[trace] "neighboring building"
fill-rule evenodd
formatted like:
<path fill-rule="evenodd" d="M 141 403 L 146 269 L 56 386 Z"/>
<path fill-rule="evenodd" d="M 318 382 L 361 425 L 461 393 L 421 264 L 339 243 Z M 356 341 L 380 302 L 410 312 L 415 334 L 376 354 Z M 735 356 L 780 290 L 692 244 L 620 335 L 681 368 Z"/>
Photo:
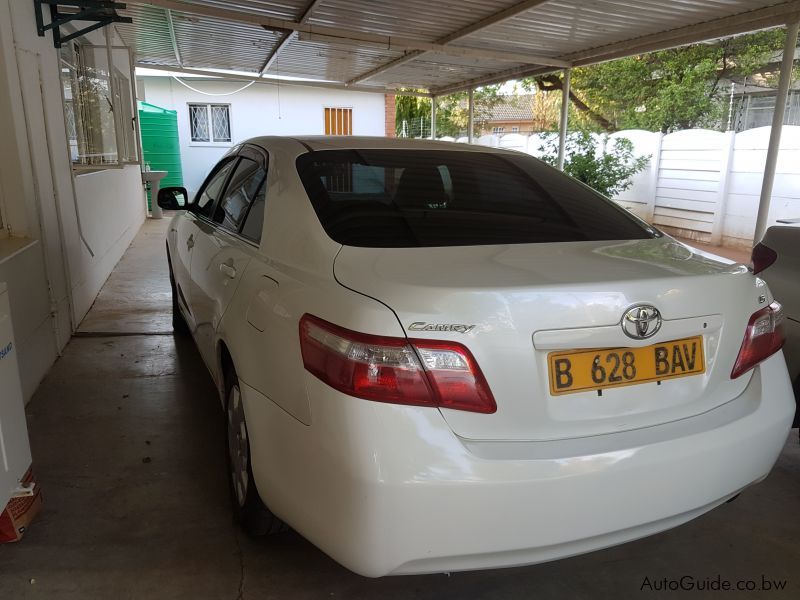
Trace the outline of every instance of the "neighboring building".
<path fill-rule="evenodd" d="M 478 135 L 485 135 L 489 134 L 500 135 L 515 133 L 526 135 L 548 131 L 558 130 L 560 95 L 546 92 L 539 92 L 531 94 L 511 95 L 502 96 L 493 106 L 484 108 L 476 106 L 475 121 L 478 127 Z"/>
<path fill-rule="evenodd" d="M 137 75 L 137 92 L 140 99 L 163 108 L 177 111 L 179 136 L 184 184 L 190 193 L 196 191 L 211 168 L 223 154 L 236 144 L 248 138 L 263 135 L 345 135 L 394 136 L 394 123 L 389 127 L 386 111 L 394 109 L 394 97 L 382 93 L 360 92 L 286 84 L 277 85 L 257 83 L 246 87 L 246 82 L 224 81 L 187 76 L 151 75 Z"/>
<path fill-rule="evenodd" d="M 777 90 L 753 86 L 736 86 L 733 98 L 733 110 L 730 120 L 726 120 L 732 130 L 737 132 L 764 126 L 770 126 L 773 118 L 777 94 Z M 794 89 L 789 92 L 784 119 L 784 125 L 800 125 L 800 89 Z"/>
<path fill-rule="evenodd" d="M 521 95 L 517 96 L 507 96 L 480 116 L 481 135 L 488 134 L 501 135 L 511 133 L 529 134 L 534 132 L 534 95 Z"/>

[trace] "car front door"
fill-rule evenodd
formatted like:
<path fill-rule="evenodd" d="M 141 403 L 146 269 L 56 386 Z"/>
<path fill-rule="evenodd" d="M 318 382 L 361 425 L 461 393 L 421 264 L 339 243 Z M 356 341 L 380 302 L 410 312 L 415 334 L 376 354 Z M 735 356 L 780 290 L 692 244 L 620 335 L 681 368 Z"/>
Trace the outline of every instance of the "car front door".
<path fill-rule="evenodd" d="M 216 349 L 216 330 L 250 260 L 256 252 L 258 246 L 242 234 L 242 228 L 253 201 L 265 185 L 267 166 L 266 156 L 256 148 L 244 147 L 240 152 L 224 190 L 217 201 L 210 219 L 198 220 L 198 225 L 204 233 L 196 238 L 191 267 L 192 288 L 190 301 L 196 324 L 195 337 L 201 353 L 209 366 L 215 365 Z"/>
<path fill-rule="evenodd" d="M 196 196 L 181 216 L 173 220 L 170 227 L 170 260 L 178 298 L 191 330 L 195 330 L 196 324 L 190 300 L 191 292 L 191 265 L 194 247 L 203 230 L 199 225 L 205 219 L 211 219 L 216 201 L 221 193 L 235 163 L 236 157 L 226 157 L 217 164 L 207 177 Z"/>

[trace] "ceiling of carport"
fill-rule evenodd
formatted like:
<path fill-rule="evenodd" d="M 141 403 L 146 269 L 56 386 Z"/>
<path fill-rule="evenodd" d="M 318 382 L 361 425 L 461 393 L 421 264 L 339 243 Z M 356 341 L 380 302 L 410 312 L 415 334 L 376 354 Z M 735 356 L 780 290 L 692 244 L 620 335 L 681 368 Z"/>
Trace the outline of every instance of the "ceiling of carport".
<path fill-rule="evenodd" d="M 389 0 L 379 1 L 359 0 L 152 0 L 130 2 L 122 13 L 133 18 L 133 23 L 116 25 L 124 40 L 134 49 L 137 65 L 187 70 L 230 70 L 263 77 L 286 76 L 326 82 L 345 87 L 380 91 L 403 87 L 421 88 L 438 95 L 478 85 L 670 47 L 780 25 L 800 18 L 800 0 Z"/>

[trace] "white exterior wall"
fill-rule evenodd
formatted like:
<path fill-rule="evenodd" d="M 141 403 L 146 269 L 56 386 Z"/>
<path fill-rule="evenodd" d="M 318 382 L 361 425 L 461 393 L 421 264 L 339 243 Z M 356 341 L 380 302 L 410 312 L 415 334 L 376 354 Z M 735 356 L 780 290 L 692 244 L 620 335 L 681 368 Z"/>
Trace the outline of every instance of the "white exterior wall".
<path fill-rule="evenodd" d="M 199 187 L 210 169 L 230 147 L 249 138 L 262 135 L 325 135 L 324 107 L 352 108 L 353 135 L 385 136 L 385 102 L 383 93 L 355 92 L 303 86 L 256 84 L 230 96 L 208 96 L 191 90 L 169 76 L 148 76 L 138 78 L 144 84 L 138 95 L 148 103 L 177 112 L 184 185 L 192 195 Z M 189 103 L 218 103 L 230 105 L 231 132 L 232 142 L 228 144 L 193 143 L 190 138 L 189 115 Z M 199 90 L 210 93 L 224 93 L 240 89 L 244 83 L 190 79 L 185 82 Z"/>
<path fill-rule="evenodd" d="M 0 235 L 0 279 L 8 285 L 24 395 L 28 400 L 90 307 L 96 295 L 143 222 L 145 210 L 138 164 L 73 176 L 66 136 L 58 57 L 49 33 L 44 37 L 37 36 L 33 2 L 0 0 L 0 131 L 3 137 L 0 149 L 0 200 L 5 229 Z M 105 44 L 102 30 L 88 34 L 92 44 Z M 127 64 L 117 66 L 128 71 Z"/>

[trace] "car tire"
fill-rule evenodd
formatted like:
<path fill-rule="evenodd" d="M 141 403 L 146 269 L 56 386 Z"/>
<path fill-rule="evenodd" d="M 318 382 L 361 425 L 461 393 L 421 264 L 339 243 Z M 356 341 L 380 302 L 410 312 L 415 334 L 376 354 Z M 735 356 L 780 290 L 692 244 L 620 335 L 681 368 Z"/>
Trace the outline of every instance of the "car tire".
<path fill-rule="evenodd" d="M 182 313 L 181 313 L 178 301 L 178 294 L 172 268 L 171 261 L 168 253 L 169 272 L 172 300 L 172 323 L 174 333 L 181 336 L 190 334 L 190 331 L 188 325 Z"/>
<path fill-rule="evenodd" d="M 235 520 L 248 535 L 256 537 L 277 533 L 289 529 L 286 525 L 268 509 L 261 499 L 254 481 L 250 456 L 249 439 L 238 378 L 234 369 L 230 367 L 226 370 L 225 381 L 226 452 L 232 505 Z"/>

